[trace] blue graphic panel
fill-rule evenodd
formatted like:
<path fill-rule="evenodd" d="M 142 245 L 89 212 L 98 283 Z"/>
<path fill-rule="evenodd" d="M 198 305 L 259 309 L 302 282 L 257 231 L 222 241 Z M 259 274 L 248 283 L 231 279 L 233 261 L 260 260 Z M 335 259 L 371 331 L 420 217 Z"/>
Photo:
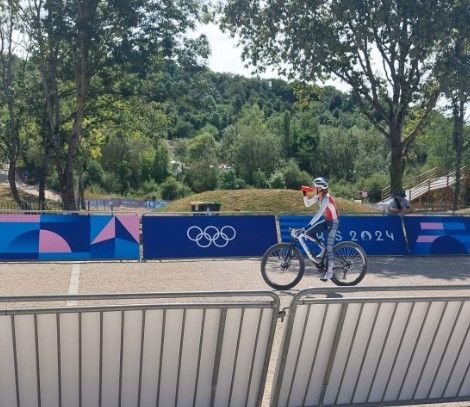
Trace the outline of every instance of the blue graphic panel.
<path fill-rule="evenodd" d="M 261 256 L 269 246 L 277 242 L 275 217 L 271 215 L 247 216 L 191 216 L 142 216 L 143 242 L 143 259 L 177 258 L 237 257 L 254 257 Z"/>
<path fill-rule="evenodd" d="M 431 254 L 438 255 L 445 255 L 470 254 L 470 217 L 464 217 L 425 216 L 408 216 L 404 217 L 405 226 L 410 247 L 411 254 L 416 255 L 427 255 Z"/>
<path fill-rule="evenodd" d="M 52 214 L 38 215 L 22 214 L 0 215 L 0 259 L 13 260 L 90 260 L 94 259 L 127 260 L 139 260 L 139 219 L 137 215 L 90 215 L 68 214 Z"/>
<path fill-rule="evenodd" d="M 86 215 L 72 214 L 57 214 L 53 215 L 41 215 L 40 222 L 41 231 L 49 231 L 63 239 L 67 244 L 70 249 L 70 253 L 62 252 L 65 260 L 68 257 L 76 259 L 74 253 L 83 253 L 89 251 L 90 241 L 90 216 Z M 83 259 L 81 254 L 77 260 Z M 58 244 L 57 251 L 61 251 Z M 40 246 L 40 251 L 44 251 Z"/>
<path fill-rule="evenodd" d="M 403 255 L 408 254 L 407 247 L 401 222 L 400 216 L 364 216 L 342 215 L 340 218 L 340 226 L 337 232 L 335 243 L 348 240 L 356 242 L 363 247 L 367 254 L 372 255 Z M 279 220 L 282 241 L 291 241 L 289 227 L 295 228 L 306 227 L 313 216 L 299 215 L 295 216 L 289 215 L 280 215 Z M 319 238 L 325 241 L 326 235 Z M 312 251 L 317 252 L 316 248 Z"/>

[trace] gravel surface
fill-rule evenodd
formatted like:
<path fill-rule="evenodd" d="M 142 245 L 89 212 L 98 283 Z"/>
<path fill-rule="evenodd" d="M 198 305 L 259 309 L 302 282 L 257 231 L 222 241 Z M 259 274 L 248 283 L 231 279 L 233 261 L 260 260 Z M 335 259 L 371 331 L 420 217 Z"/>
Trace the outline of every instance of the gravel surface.
<path fill-rule="evenodd" d="M 203 291 L 254 290 L 270 290 L 260 275 L 258 259 L 240 260 L 157 261 L 147 262 L 56 263 L 0 263 L 0 295 L 23 295 L 117 293 Z M 470 257 L 379 257 L 369 258 L 368 274 L 360 286 L 413 286 L 470 284 Z M 319 273 L 309 266 L 301 283 L 288 293 L 281 293 L 281 304 L 286 307 L 290 302 L 293 295 L 302 289 L 313 287 L 334 286 L 330 283 L 322 283 L 319 279 Z M 269 403 L 269 391 L 276 364 L 272 361 L 269 368 L 266 394 L 262 406 L 267 407 Z M 279 322 L 273 346 L 273 361 L 282 339 L 283 325 Z M 447 406 L 470 406 L 470 403 L 452 403 Z"/>

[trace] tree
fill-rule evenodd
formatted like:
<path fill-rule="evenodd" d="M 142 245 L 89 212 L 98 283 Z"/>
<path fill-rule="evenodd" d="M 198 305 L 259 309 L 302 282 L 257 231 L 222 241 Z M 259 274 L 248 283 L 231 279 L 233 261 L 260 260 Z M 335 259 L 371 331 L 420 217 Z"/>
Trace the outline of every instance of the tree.
<path fill-rule="evenodd" d="M 213 135 L 208 132 L 203 132 L 188 141 L 187 166 L 189 167 L 186 174 L 187 182 L 195 192 L 201 192 L 215 189 L 217 185 L 218 175 L 218 168 L 217 155 L 218 145 Z"/>
<path fill-rule="evenodd" d="M 470 98 L 470 29 L 469 25 L 470 15 L 470 2 L 463 0 L 454 0 L 449 2 L 452 6 L 450 17 L 450 24 L 452 28 L 452 34 L 448 39 L 445 57 L 445 66 L 443 70 L 442 82 L 446 95 L 450 101 L 453 121 L 453 127 L 452 136 L 456 159 L 454 168 L 455 172 L 455 184 L 453 204 L 453 210 L 458 209 L 458 204 L 460 196 L 462 159 L 464 150 L 464 133 L 466 108 Z"/>
<path fill-rule="evenodd" d="M 308 81 L 330 77 L 339 78 L 351 87 L 351 92 L 358 97 L 362 110 L 373 124 L 387 138 L 391 151 L 390 179 L 393 192 L 400 190 L 407 151 L 425 124 L 438 97 L 440 89 L 435 79 L 435 61 L 439 61 L 438 45 L 446 36 L 445 12 L 447 3 L 441 0 L 333 0 L 288 0 L 267 2 L 262 0 L 227 0 L 222 9 L 221 27 L 239 35 L 243 51 L 243 57 L 262 70 L 269 66 L 277 66 L 280 73 Z M 411 106 L 420 106 L 420 117 L 406 133 L 402 130 Z"/>
<path fill-rule="evenodd" d="M 0 3 L 0 102 L 2 106 L 0 109 L 0 116 L 4 116 L 5 123 L 0 123 L 0 138 L 1 142 L 0 147 L 3 151 L 3 155 L 8 159 L 9 163 L 8 180 L 13 198 L 20 207 L 28 208 L 28 204 L 20 197 L 16 184 L 17 163 L 20 150 L 20 131 L 24 114 L 24 110 L 21 105 L 24 100 L 22 92 L 24 91 L 24 71 L 26 62 L 21 60 L 14 54 L 17 47 L 15 40 L 15 34 L 17 35 L 21 27 L 20 14 L 20 2 L 16 0 L 9 0 Z"/>
<path fill-rule="evenodd" d="M 280 151 L 280 141 L 268 127 L 263 114 L 257 105 L 250 106 L 248 105 L 243 107 L 240 117 L 233 125 L 227 128 L 223 140 L 223 145 L 226 152 L 226 157 L 231 165 L 235 168 L 236 174 L 249 185 L 253 185 L 256 171 L 262 171 L 268 179 L 276 168 L 281 158 Z"/>
<path fill-rule="evenodd" d="M 142 76 L 148 63 L 158 55 L 161 59 L 171 61 L 179 56 L 177 51 L 186 47 L 181 34 L 193 27 L 199 17 L 200 7 L 198 0 L 159 1 L 135 0 L 128 2 L 107 2 L 100 0 L 28 0 L 25 14 L 28 24 L 33 54 L 39 62 L 47 111 L 48 136 L 45 142 L 45 154 L 51 153 L 58 170 L 64 209 L 77 209 L 74 185 L 77 174 L 81 172 L 79 156 L 85 116 L 93 80 L 99 70 L 116 65 L 131 69 Z M 200 51 L 194 40 L 188 41 L 189 49 Z M 179 54 L 188 64 L 188 51 Z"/>

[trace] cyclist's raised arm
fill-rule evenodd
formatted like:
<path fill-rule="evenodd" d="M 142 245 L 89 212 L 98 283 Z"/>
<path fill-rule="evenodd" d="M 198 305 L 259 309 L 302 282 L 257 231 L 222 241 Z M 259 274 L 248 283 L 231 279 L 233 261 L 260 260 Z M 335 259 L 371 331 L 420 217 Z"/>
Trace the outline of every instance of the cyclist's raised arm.
<path fill-rule="evenodd" d="M 321 200 L 321 204 L 319 209 L 312 219 L 310 220 L 309 225 L 310 226 L 314 225 L 321 217 L 325 211 L 328 205 L 329 201 L 329 199 L 325 198 Z"/>

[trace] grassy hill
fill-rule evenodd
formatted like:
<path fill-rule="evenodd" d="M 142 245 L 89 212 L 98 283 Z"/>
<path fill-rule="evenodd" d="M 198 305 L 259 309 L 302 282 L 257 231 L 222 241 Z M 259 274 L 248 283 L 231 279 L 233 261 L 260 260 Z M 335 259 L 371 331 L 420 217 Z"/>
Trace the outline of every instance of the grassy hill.
<path fill-rule="evenodd" d="M 244 190 L 224 190 L 208 191 L 171 202 L 159 212 L 191 212 L 191 202 L 217 202 L 221 204 L 220 210 L 226 212 L 232 212 L 236 211 L 249 212 L 259 211 L 264 212 L 272 212 L 276 214 L 283 212 L 313 212 L 318 207 L 310 208 L 305 208 L 303 201 L 303 197 L 301 191 L 280 189 L 279 190 L 265 189 L 246 189 Z M 352 201 L 340 198 L 336 198 L 337 204 L 341 213 L 374 213 L 379 211 L 368 206 L 356 203 Z"/>
<path fill-rule="evenodd" d="M 267 189 L 247 189 L 243 190 L 223 190 L 209 191 L 193 195 L 171 202 L 164 208 L 157 211 L 162 212 L 191 212 L 191 202 L 217 202 L 221 204 L 221 211 L 228 212 L 271 212 L 277 214 L 284 212 L 314 212 L 318 207 L 310 208 L 306 208 L 303 203 L 302 193 L 297 190 L 289 190 L 281 189 L 277 190 Z M 341 213 L 374 213 L 379 211 L 367 205 L 362 205 L 346 199 L 336 198 Z M 5 185 L 0 185 L 0 207 L 3 209 L 15 210 L 17 206 L 11 196 L 9 187 Z M 34 202 L 37 197 L 22 193 L 24 199 Z"/>

